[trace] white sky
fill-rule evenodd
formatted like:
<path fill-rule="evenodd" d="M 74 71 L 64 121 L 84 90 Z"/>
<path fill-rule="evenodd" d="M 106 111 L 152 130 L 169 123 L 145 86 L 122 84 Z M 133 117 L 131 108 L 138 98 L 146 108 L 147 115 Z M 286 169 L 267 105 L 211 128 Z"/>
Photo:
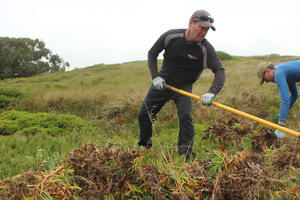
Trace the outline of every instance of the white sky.
<path fill-rule="evenodd" d="M 187 28 L 189 19 L 193 12 L 199 9 L 206 9 L 214 18 L 217 31 L 209 31 L 207 38 L 217 50 L 224 51 L 232 55 L 250 56 L 255 55 L 264 55 L 275 53 L 282 55 L 300 55 L 300 0 L 179 0 L 47 0 L 0 0 L 0 37 L 27 37 L 33 39 L 38 38 L 45 42 L 47 48 L 60 55 L 63 59 L 71 64 L 71 69 L 84 67 L 102 63 L 110 64 L 141 60 L 146 60 L 148 51 L 161 34 L 170 29 L 179 28 Z"/>

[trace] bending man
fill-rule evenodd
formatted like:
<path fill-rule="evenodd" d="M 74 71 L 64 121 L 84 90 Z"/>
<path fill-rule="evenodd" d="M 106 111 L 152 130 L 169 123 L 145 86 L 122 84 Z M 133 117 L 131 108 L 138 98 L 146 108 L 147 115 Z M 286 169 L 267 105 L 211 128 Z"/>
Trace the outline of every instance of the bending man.
<path fill-rule="evenodd" d="M 279 116 L 278 125 L 284 126 L 285 124 L 289 109 L 291 109 L 297 99 L 299 95 L 296 82 L 300 82 L 300 60 L 295 61 L 291 61 L 275 66 L 272 63 L 264 62 L 259 65 L 257 69 L 257 77 L 258 75 L 260 85 L 266 82 L 271 82 L 276 83 L 279 89 L 280 93 L 281 102 L 280 107 L 280 112 Z M 276 130 L 275 133 L 279 139 L 284 137 L 284 133 L 280 130 Z"/>

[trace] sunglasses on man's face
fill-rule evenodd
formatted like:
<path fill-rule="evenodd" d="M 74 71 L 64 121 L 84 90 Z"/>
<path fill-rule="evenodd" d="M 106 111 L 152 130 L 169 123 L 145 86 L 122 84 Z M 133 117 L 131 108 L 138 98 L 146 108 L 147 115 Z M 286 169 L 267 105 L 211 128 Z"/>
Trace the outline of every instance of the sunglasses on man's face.
<path fill-rule="evenodd" d="M 210 21 L 212 24 L 214 21 L 214 19 L 213 18 L 209 16 L 204 15 L 202 16 L 197 16 L 193 18 L 193 21 L 197 20 L 206 21 Z"/>

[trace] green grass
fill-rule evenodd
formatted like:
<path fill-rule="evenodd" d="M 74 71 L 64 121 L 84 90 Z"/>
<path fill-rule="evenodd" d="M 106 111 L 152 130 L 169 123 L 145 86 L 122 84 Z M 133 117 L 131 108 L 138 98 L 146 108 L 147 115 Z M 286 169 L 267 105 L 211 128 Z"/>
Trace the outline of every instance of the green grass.
<path fill-rule="evenodd" d="M 100 136 L 94 133 L 90 132 L 74 132 L 70 134 L 61 135 L 58 137 L 54 137 L 44 132 L 35 135 L 27 136 L 16 134 L 9 136 L 1 136 L 1 140 L 0 149 L 1 151 L 0 156 L 1 160 L 0 179 L 14 176 L 23 172 L 30 171 L 43 171 L 53 169 L 63 164 L 62 161 L 63 159 L 71 150 L 91 141 Z M 103 139 L 103 136 L 100 137 Z"/>

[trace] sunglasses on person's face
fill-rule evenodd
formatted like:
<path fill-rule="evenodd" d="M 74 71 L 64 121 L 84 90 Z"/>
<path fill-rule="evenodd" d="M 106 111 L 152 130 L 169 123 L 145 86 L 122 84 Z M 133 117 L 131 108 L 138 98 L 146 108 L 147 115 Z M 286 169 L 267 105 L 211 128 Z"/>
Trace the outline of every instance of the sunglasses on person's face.
<path fill-rule="evenodd" d="M 214 19 L 212 17 L 203 15 L 204 16 L 197 16 L 193 18 L 194 22 L 196 20 L 206 21 L 210 21 L 212 24 L 214 21 Z"/>

